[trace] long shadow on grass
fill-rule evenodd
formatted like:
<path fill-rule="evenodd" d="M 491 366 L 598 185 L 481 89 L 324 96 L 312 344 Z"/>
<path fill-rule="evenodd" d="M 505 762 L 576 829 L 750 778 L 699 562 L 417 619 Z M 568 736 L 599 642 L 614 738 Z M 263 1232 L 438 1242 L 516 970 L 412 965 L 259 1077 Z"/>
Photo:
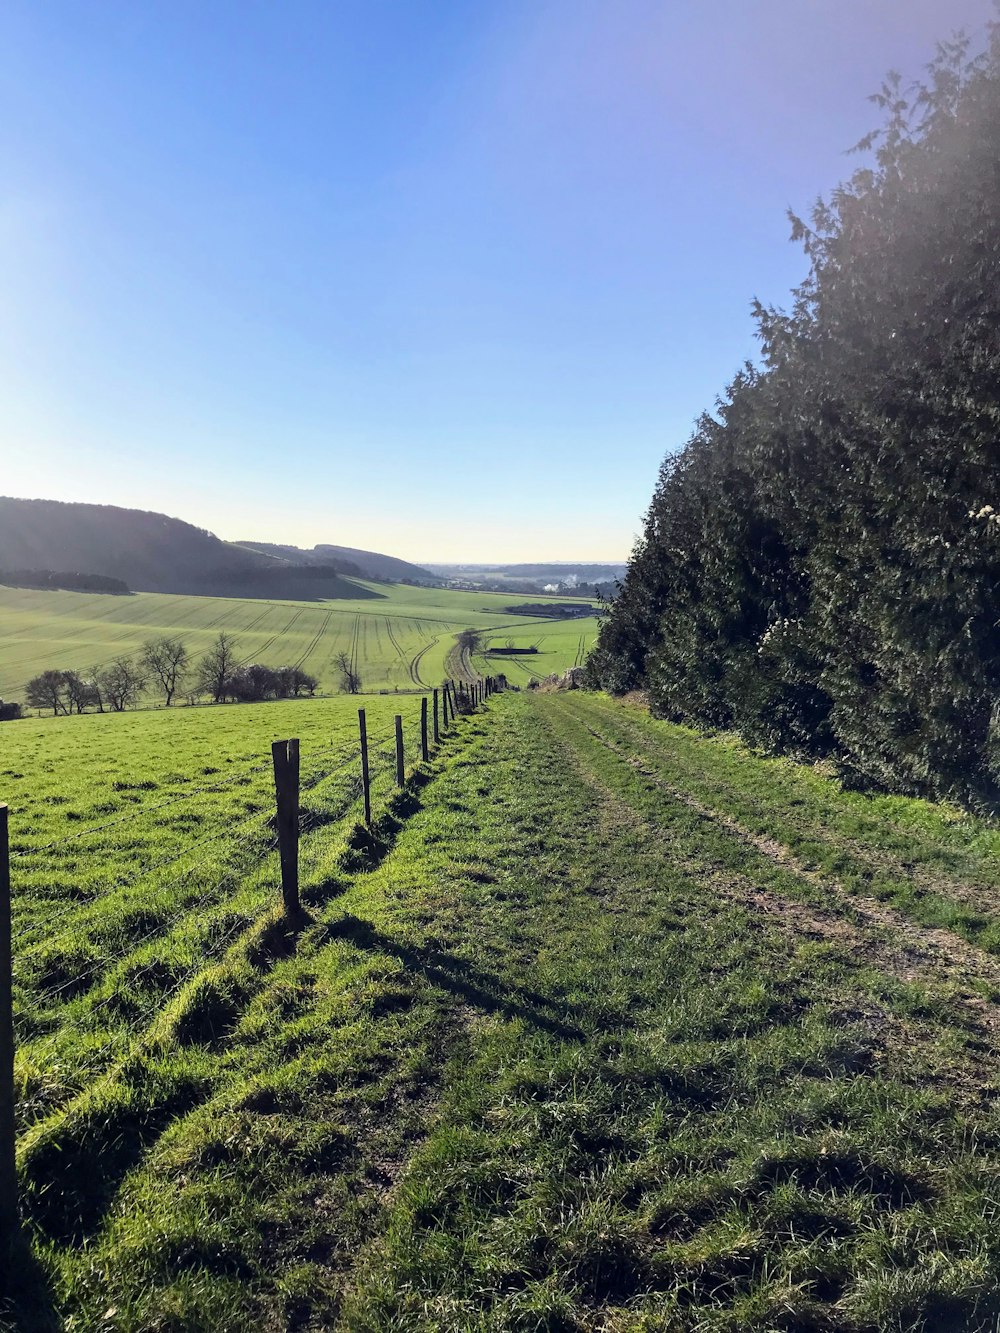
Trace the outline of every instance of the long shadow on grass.
<path fill-rule="evenodd" d="M 431 984 L 456 995 L 479 1009 L 520 1019 L 560 1037 L 579 1040 L 587 1035 L 578 1025 L 549 1015 L 544 1010 L 579 1012 L 571 1006 L 557 1003 L 536 992 L 512 985 L 497 976 L 479 970 L 463 959 L 437 950 L 416 948 L 384 934 L 364 920 L 347 914 L 328 926 L 328 938 L 348 939 L 359 947 L 396 956 L 409 968 L 425 977 Z"/>
<path fill-rule="evenodd" d="M 419 793 L 435 776 L 427 769 L 417 769 L 407 780 L 406 784 L 389 799 L 385 811 L 369 828 L 360 823 L 355 826 L 341 860 L 341 868 L 348 873 L 368 873 L 378 868 L 392 850 L 407 820 L 423 808 Z"/>
<path fill-rule="evenodd" d="M 38 1144 L 23 1168 L 24 1191 L 22 1200 L 24 1215 L 49 1238 L 71 1244 L 82 1244 L 100 1227 L 124 1179 L 176 1119 L 190 1113 L 213 1093 L 210 1079 L 179 1073 L 171 1082 L 157 1075 L 155 1064 L 138 1055 L 127 1060 L 115 1077 L 119 1094 L 69 1117 L 64 1127 Z M 201 1045 L 211 1049 L 226 1038 L 238 1022 L 252 990 L 230 986 L 225 975 L 216 982 L 196 989 L 174 1023 L 173 1038 L 179 1046 Z M 260 979 L 281 960 L 295 953 L 300 935 L 314 920 L 305 910 L 275 919 L 247 948 L 247 957 Z"/>
<path fill-rule="evenodd" d="M 21 1333 L 55 1333 L 64 1326 L 57 1313 L 52 1288 L 46 1273 L 32 1252 L 28 1233 L 19 1229 L 9 1242 L 0 1244 L 0 1328 L 17 1330 Z"/>

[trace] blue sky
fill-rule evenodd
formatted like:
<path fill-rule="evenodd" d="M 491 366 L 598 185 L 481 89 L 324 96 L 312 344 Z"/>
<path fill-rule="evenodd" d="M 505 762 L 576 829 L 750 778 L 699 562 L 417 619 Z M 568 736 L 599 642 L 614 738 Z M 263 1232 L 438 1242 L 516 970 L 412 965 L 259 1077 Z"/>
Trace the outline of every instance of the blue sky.
<path fill-rule="evenodd" d="M 663 455 L 678 446 L 753 346 L 750 298 L 781 302 L 803 271 L 801 255 L 787 240 L 786 205 L 802 209 L 857 165 L 844 151 L 878 120 L 866 98 L 890 66 L 915 75 L 955 26 L 979 30 L 993 11 L 986 0 L 330 0 L 7 1 L 0 19 L 0 441 L 0 493 L 158 508 L 233 538 L 357 545 L 422 560 L 620 559 L 631 549 Z"/>

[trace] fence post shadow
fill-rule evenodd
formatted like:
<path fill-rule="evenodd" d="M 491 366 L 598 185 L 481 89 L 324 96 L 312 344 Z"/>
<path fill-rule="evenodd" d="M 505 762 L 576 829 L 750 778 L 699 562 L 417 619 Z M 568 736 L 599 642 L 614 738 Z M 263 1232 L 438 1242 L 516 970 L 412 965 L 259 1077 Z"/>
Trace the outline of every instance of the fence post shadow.
<path fill-rule="evenodd" d="M 486 1011 L 520 1019 L 552 1034 L 569 1040 L 583 1040 L 585 1032 L 573 1019 L 582 1013 L 577 1007 L 562 1001 L 556 1001 L 535 991 L 512 984 L 480 969 L 466 960 L 436 949 L 409 945 L 386 934 L 360 918 L 346 914 L 327 926 L 328 938 L 348 939 L 358 947 L 386 953 L 398 958 L 408 967 L 424 976 L 431 984 L 454 994 L 474 1006 Z"/>

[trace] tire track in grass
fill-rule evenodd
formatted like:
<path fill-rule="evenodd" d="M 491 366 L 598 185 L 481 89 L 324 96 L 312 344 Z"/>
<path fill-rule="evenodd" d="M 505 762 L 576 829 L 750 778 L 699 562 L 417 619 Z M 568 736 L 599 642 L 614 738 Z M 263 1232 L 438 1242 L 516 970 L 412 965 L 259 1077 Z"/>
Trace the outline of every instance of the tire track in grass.
<path fill-rule="evenodd" d="M 354 621 L 350 651 L 350 659 L 352 672 L 358 674 L 358 663 L 360 639 L 361 617 L 359 612 L 355 617 Z"/>
<path fill-rule="evenodd" d="M 646 846 L 662 845 L 665 861 L 689 875 L 694 882 L 746 912 L 750 921 L 798 941 L 823 943 L 848 956 L 859 967 L 902 984 L 935 987 L 934 1007 L 923 1020 L 888 1010 L 881 989 L 858 976 L 859 989 L 844 992 L 840 1001 L 845 1022 L 862 1021 L 870 1042 L 891 1060 L 909 1051 L 915 1031 L 937 1037 L 943 1023 L 961 1037 L 960 1056 L 950 1054 L 941 1061 L 932 1080 L 963 1103 L 994 1102 L 1000 1051 L 1000 1004 L 982 995 L 983 986 L 996 994 L 1000 963 L 952 936 L 939 941 L 937 932 L 925 932 L 877 902 L 858 903 L 852 895 L 839 895 L 831 902 L 828 883 L 801 897 L 755 883 L 750 873 L 720 867 L 717 858 L 704 860 L 678 847 L 669 830 L 645 817 L 589 763 L 580 748 L 545 716 L 546 729 L 565 753 L 574 770 L 603 803 L 614 825 L 630 824 Z M 605 744 L 585 722 L 572 718 L 582 733 L 597 745 Z M 610 751 L 634 776 L 639 772 L 625 755 Z M 694 810 L 682 792 L 666 792 L 678 804 Z M 708 823 L 715 823 L 710 812 L 694 811 Z M 560 707 L 565 707 L 561 696 L 546 696 Z M 779 868 L 787 874 L 797 873 L 784 863 Z M 751 845 L 751 849 L 767 859 L 767 852 Z"/>
<path fill-rule="evenodd" d="M 810 838 L 840 854 L 849 853 L 867 880 L 886 872 L 898 883 L 913 885 L 923 897 L 970 908 L 989 922 L 996 919 L 996 888 L 988 883 L 974 885 L 948 874 L 895 857 L 888 849 L 873 846 L 858 838 L 840 838 L 830 829 L 807 816 L 806 830 Z M 854 898 L 865 896 L 871 901 L 881 901 L 859 893 L 822 870 L 816 870 L 799 858 L 787 837 L 754 831 L 734 815 L 715 809 L 710 796 L 701 803 L 745 838 L 756 838 L 777 857 L 801 868 L 801 872 L 838 885 L 840 891 Z M 624 715 L 612 717 L 603 709 L 602 720 L 605 727 L 610 727 L 617 744 L 637 748 L 645 762 L 655 765 L 670 764 L 671 757 L 657 741 Z M 757 811 L 762 823 L 774 825 L 761 801 L 721 775 L 702 776 L 702 787 L 707 781 L 742 806 L 744 815 Z M 965 935 L 938 922 L 922 921 L 901 911 L 901 915 L 928 930 L 941 929 L 950 939 L 968 939 Z M 689 803 L 699 798 L 658 769 L 652 774 L 657 782 L 682 794 Z M 586 712 L 590 707 L 578 697 L 576 701 L 567 701 L 567 706 Z M 973 939 L 966 941 L 974 948 L 980 948 Z M 994 949 L 987 948 L 980 951 L 993 955 Z"/>
<path fill-rule="evenodd" d="M 428 688 L 428 683 L 420 676 L 420 665 L 424 656 L 438 641 L 438 636 L 434 636 L 430 641 L 421 648 L 409 663 L 409 673 L 411 681 L 419 687 Z"/>
<path fill-rule="evenodd" d="M 699 872 L 713 888 L 759 914 L 770 916 L 803 934 L 817 934 L 849 943 L 873 965 L 902 981 L 911 982 L 923 975 L 961 987 L 957 999 L 989 1032 L 1000 1035 L 1000 1006 L 983 998 L 978 987 L 1000 994 L 1000 960 L 944 929 L 921 926 L 880 901 L 852 892 L 831 876 L 811 869 L 775 840 L 750 832 L 729 816 L 715 810 L 648 769 L 642 758 L 628 753 L 622 746 L 596 729 L 560 700 L 556 705 L 571 722 L 651 788 L 658 790 L 772 865 L 809 886 L 805 900 L 754 884 L 746 875 L 721 876 L 709 867 Z M 572 745 L 564 741 L 565 747 L 610 797 L 621 804 L 621 796 L 605 786 Z M 650 835 L 663 838 L 663 830 L 643 820 Z M 628 805 L 635 818 L 643 818 Z"/>
<path fill-rule="evenodd" d="M 302 669 L 308 659 L 317 648 L 327 632 L 333 615 L 333 611 L 328 611 L 306 648 L 293 665 L 297 669 Z"/>
<path fill-rule="evenodd" d="M 253 662 L 254 658 L 260 659 L 267 652 L 276 641 L 286 636 L 300 617 L 304 608 L 298 608 L 293 613 L 287 624 L 280 630 L 271 635 L 263 644 L 259 645 L 253 654 L 239 661 L 238 666 L 245 666 Z"/>
<path fill-rule="evenodd" d="M 265 610 L 239 632 L 241 634 L 251 633 L 262 621 L 266 619 L 273 609 L 273 604 L 268 604 Z M 276 639 L 278 635 L 271 635 L 255 652 L 239 663 L 243 666 L 248 664 L 262 655 Z"/>
<path fill-rule="evenodd" d="M 387 619 L 386 626 L 388 635 L 393 648 L 397 655 L 400 664 L 410 677 L 409 662 L 397 639 L 391 624 Z M 393 668 L 395 671 L 395 663 Z"/>

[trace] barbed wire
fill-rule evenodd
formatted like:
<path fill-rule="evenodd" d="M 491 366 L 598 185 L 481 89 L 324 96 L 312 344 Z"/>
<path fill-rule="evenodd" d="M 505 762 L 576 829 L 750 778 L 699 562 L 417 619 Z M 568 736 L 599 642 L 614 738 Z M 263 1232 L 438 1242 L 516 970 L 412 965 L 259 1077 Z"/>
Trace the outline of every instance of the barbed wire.
<path fill-rule="evenodd" d="M 129 941 L 127 951 L 94 956 L 89 962 L 94 963 L 94 972 L 107 973 L 113 965 L 124 962 L 156 938 L 169 935 L 177 925 L 191 918 L 190 903 L 186 904 L 169 917 L 159 920 L 143 934 Z M 22 978 L 17 978 L 15 972 L 15 978 L 30 991 L 34 1005 L 42 1007 L 79 983 L 80 977 L 71 977 L 53 987 L 40 991 L 34 989 Z M 224 887 L 236 875 L 245 875 L 252 868 L 253 862 L 249 865 L 230 867 L 216 885 L 216 892 Z M 278 846 L 275 838 L 253 860 L 261 865 Z M 86 1008 L 87 1014 L 109 1002 L 117 992 L 113 990 L 110 994 Z M 157 960 L 153 960 L 143 970 L 148 971 L 154 966 Z M 34 950 L 21 955 L 22 958 L 31 956 Z M 213 901 L 202 898 L 199 902 Z"/>
<path fill-rule="evenodd" d="M 85 828 L 38 846 L 11 851 L 11 859 L 22 859 L 78 841 L 83 838 L 123 824 L 137 821 L 145 816 L 170 807 L 210 791 L 219 791 L 243 781 L 271 765 L 261 764 L 216 784 L 208 784 L 179 793 L 166 800 L 134 809 L 111 820 Z"/>
<path fill-rule="evenodd" d="M 214 841 L 218 841 L 258 819 L 268 817 L 259 811 L 253 813 L 249 818 L 235 825 L 229 824 L 220 829 L 216 829 L 186 845 L 178 851 L 140 868 L 136 873 L 126 880 L 116 882 L 108 886 L 109 893 L 118 894 L 132 887 L 157 870 L 166 868 L 190 855 L 193 850 Z M 74 911 L 83 912 L 101 901 L 106 901 L 106 896 L 96 895 L 83 902 L 74 902 L 53 916 L 47 917 L 44 922 L 30 922 L 13 933 L 12 940 L 16 940 L 31 931 L 48 927 L 52 922 Z M 207 858 L 203 858 L 187 869 L 191 872 L 207 862 Z"/>
<path fill-rule="evenodd" d="M 189 858 L 197 848 L 230 838 L 226 856 L 235 857 L 257 840 L 248 837 L 232 843 L 232 834 L 260 821 L 256 836 L 265 832 L 269 817 L 261 811 L 256 811 L 238 824 L 215 829 L 167 856 L 142 866 L 126 880 L 113 883 L 110 890 L 118 896 L 151 875 Z M 218 782 L 204 784 L 154 804 L 40 846 L 13 853 L 12 859 L 22 859 L 151 814 L 206 792 L 223 790 L 271 767 L 267 761 Z M 42 922 L 32 921 L 15 932 L 12 941 L 43 932 L 48 936 L 19 951 L 18 960 L 31 957 L 61 937 L 48 932 L 51 924 L 74 913 L 84 913 L 107 897 L 96 896 L 82 902 L 74 901 Z M 361 775 L 356 773 L 348 801 L 332 811 L 305 812 L 299 816 L 299 833 L 309 833 L 327 824 L 343 819 L 362 792 Z M 104 970 L 141 949 L 146 942 L 169 931 L 189 913 L 189 904 L 167 920 L 157 921 L 147 933 L 129 942 L 128 952 L 92 960 Z M 370 754 L 380 770 L 370 788 L 380 793 L 391 786 L 390 766 L 394 761 L 394 747 L 384 745 Z M 342 774 L 359 762 L 359 756 L 355 755 L 331 769 L 323 768 L 300 779 L 300 790 L 313 790 L 321 783 Z M 157 889 L 164 892 L 190 877 L 209 862 L 206 856 L 186 866 L 181 874 L 157 885 Z M 35 1003 L 47 1003 L 80 983 L 75 976 L 44 992 L 32 992 Z M 217 889 L 228 883 L 236 872 L 246 874 L 252 864 L 228 868 L 222 873 Z M 262 848 L 257 846 L 254 860 L 261 864 L 278 845 L 274 837 Z M 340 749 L 336 742 L 330 742 L 326 749 Z"/>
<path fill-rule="evenodd" d="M 172 999 L 205 969 L 197 964 L 185 970 L 175 983 L 160 996 L 159 1013 L 143 1019 L 144 1031 L 139 1032 L 127 1027 L 123 1033 L 112 1034 L 102 1047 L 100 1060 L 73 1067 L 74 1080 L 81 1084 L 71 1096 L 77 1096 L 95 1076 L 108 1073 L 115 1063 L 115 1055 L 124 1040 L 128 1045 L 127 1050 L 119 1056 L 119 1063 L 123 1063 L 145 1039 Z M 222 935 L 210 945 L 204 957 L 213 961 L 231 945 L 236 938 L 250 929 L 255 924 L 254 919 L 240 918 Z M 120 992 L 116 989 L 94 1003 L 87 1011 L 88 1015 L 108 1005 L 119 996 Z M 133 977 L 133 981 L 153 970 L 157 964 L 155 958 Z"/>
<path fill-rule="evenodd" d="M 157 886 L 162 893 L 189 878 L 200 868 L 209 863 L 210 857 L 202 857 L 193 865 L 188 866 L 178 875 Z M 35 943 L 19 951 L 17 961 L 34 956 L 40 950 L 49 946 L 61 936 L 57 933 Z M 254 839 L 246 837 L 230 845 L 227 849 L 227 854 L 231 859 L 255 843 Z M 133 953 L 145 940 L 163 932 L 164 927 L 170 924 L 158 922 L 147 937 L 142 937 L 131 944 Z M 259 860 L 263 860 L 272 848 L 277 845 L 276 840 L 272 839 L 260 852 Z M 223 871 L 220 886 L 225 883 L 227 876 L 231 875 L 236 867 L 226 867 Z M 191 851 L 190 846 L 172 858 L 173 862 L 179 861 Z M 132 888 L 142 876 L 138 877 L 120 888 Z M 224 834 L 219 833 L 204 841 L 218 841 Z M 12 938 L 16 939 L 27 932 L 31 927 L 27 927 Z M 190 909 L 186 906 L 180 915 L 186 915 Z M 242 867 L 243 874 L 250 869 L 250 865 Z M 68 915 L 71 908 L 60 914 L 60 917 Z M 238 827 L 244 827 L 252 821 L 248 820 Z M 104 963 L 115 960 L 110 957 L 106 957 Z M 99 900 L 92 900 L 88 906 L 92 906 Z M 87 922 L 82 922 L 76 927 L 86 926 Z M 257 832 L 262 833 L 266 830 L 262 828 Z M 121 907 L 128 905 L 122 902 Z M 149 900 L 144 900 L 146 906 Z"/>
<path fill-rule="evenodd" d="M 10 851 L 10 859 L 23 859 L 76 842 L 84 838 L 130 822 L 135 822 L 144 817 L 200 795 L 222 791 L 271 768 L 270 759 L 217 782 L 200 785 L 175 794 L 165 800 L 135 808 L 114 818 L 36 846 Z M 308 788 L 361 760 L 357 756 L 353 756 L 332 770 L 324 770 L 305 779 Z M 340 749 L 336 742 L 330 742 L 323 749 Z"/>
<path fill-rule="evenodd" d="M 145 879 L 191 857 L 196 850 L 228 839 L 224 854 L 226 861 L 209 893 L 197 900 L 200 905 L 214 904 L 219 914 L 209 921 L 192 917 L 192 901 L 189 893 L 174 912 L 155 921 L 150 928 L 117 951 L 105 951 L 86 960 L 85 988 L 93 994 L 94 985 L 110 987 L 97 1000 L 81 993 L 83 1005 L 47 1035 L 56 1043 L 68 1024 L 79 1026 L 123 997 L 123 983 L 133 987 L 165 963 L 162 950 L 143 964 L 139 956 L 155 939 L 167 937 L 186 924 L 202 925 L 201 939 L 191 941 L 197 956 L 183 964 L 177 980 L 155 998 L 156 1012 L 145 1007 L 130 1022 L 126 1017 L 118 1030 L 106 1029 L 98 1060 L 72 1069 L 76 1097 L 95 1074 L 110 1072 L 148 1039 L 172 1000 L 204 970 L 205 961 L 218 959 L 236 939 L 254 927 L 267 900 L 263 887 L 248 878 L 255 869 L 261 869 L 278 846 L 271 815 L 257 809 L 239 823 L 212 830 L 177 851 L 146 864 L 125 880 L 113 883 L 110 893 L 129 896 L 115 905 L 121 909 L 131 907 L 135 895 L 128 893 Z M 270 768 L 269 761 L 214 783 L 205 784 L 51 843 L 12 854 L 19 860 L 168 808 L 194 796 L 224 790 Z M 308 810 L 299 814 L 300 835 L 345 818 L 363 792 L 362 774 L 356 769 L 346 789 L 346 797 L 331 810 Z M 369 763 L 376 773 L 370 789 L 381 798 L 395 792 L 395 746 L 390 743 L 370 751 Z M 42 991 L 35 991 L 27 980 L 18 976 L 18 985 L 31 995 L 31 1008 L 46 1007 L 82 982 L 76 975 Z M 300 791 L 309 791 L 361 764 L 358 753 L 330 769 L 323 767 L 300 777 Z M 16 939 L 108 899 L 97 897 L 71 903 L 43 923 L 30 923 L 17 932 Z M 211 853 L 185 865 L 181 873 L 157 883 L 158 897 L 196 874 L 212 861 Z M 211 938 L 212 925 L 223 922 L 228 895 L 235 920 L 215 938 Z M 132 959 L 138 966 L 116 981 L 114 970 Z M 18 954 L 29 959 L 51 941 L 51 937 Z M 335 740 L 323 750 L 342 749 Z M 241 897 L 250 898 L 240 907 L 235 906 Z M 237 836 L 254 825 L 252 832 Z"/>

